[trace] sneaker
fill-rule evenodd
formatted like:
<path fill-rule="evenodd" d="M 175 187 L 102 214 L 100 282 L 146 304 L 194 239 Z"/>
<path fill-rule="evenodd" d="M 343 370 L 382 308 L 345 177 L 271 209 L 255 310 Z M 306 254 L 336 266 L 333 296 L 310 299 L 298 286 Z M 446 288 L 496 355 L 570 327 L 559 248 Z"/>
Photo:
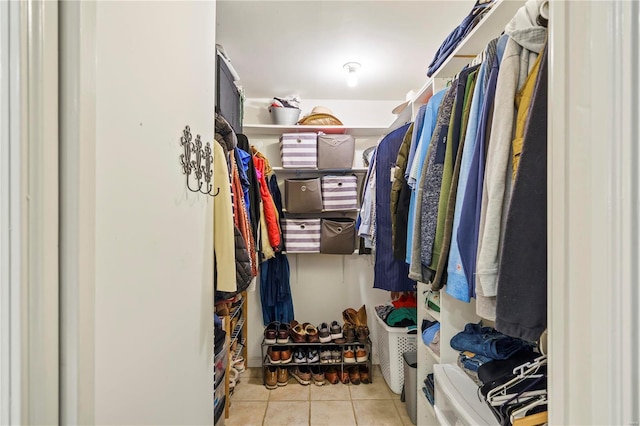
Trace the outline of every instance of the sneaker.
<path fill-rule="evenodd" d="M 297 366 L 292 370 L 291 374 L 300 384 L 305 385 L 309 385 L 311 381 L 311 374 L 308 366 Z"/>
<path fill-rule="evenodd" d="M 265 387 L 268 389 L 276 389 L 277 387 L 277 372 L 278 368 L 273 366 L 268 366 L 265 370 Z"/>
<path fill-rule="evenodd" d="M 331 334 L 330 333 L 329 327 L 326 322 L 321 324 L 318 328 L 319 340 L 322 343 L 326 343 L 331 342 L 332 338 Z"/>
<path fill-rule="evenodd" d="M 318 349 L 310 349 L 308 350 L 307 359 L 307 363 L 311 364 L 312 363 L 318 363 L 320 362 L 320 358 Z"/>
<path fill-rule="evenodd" d="M 331 363 L 331 351 L 329 348 L 325 347 L 321 347 L 320 352 L 320 362 L 323 364 Z"/>
<path fill-rule="evenodd" d="M 346 346 L 344 349 L 343 353 L 343 357 L 344 363 L 352 364 L 356 363 L 355 353 L 352 346 Z"/>
<path fill-rule="evenodd" d="M 358 363 L 362 362 L 366 362 L 368 359 L 368 354 L 366 349 L 364 346 L 358 345 L 355 352 L 356 360 Z"/>
<path fill-rule="evenodd" d="M 332 321 L 330 329 L 330 335 L 332 340 L 343 338 L 342 328 L 338 323 L 337 321 Z"/>
<path fill-rule="evenodd" d="M 305 324 L 306 340 L 307 342 L 312 343 L 316 343 L 320 342 L 318 329 L 313 325 L 311 324 Z"/>
<path fill-rule="evenodd" d="M 264 342 L 267 344 L 276 344 L 277 342 L 277 334 L 279 323 L 277 322 L 272 322 L 267 325 L 267 326 L 264 332 Z"/>
<path fill-rule="evenodd" d="M 285 364 L 289 363 L 292 361 L 293 357 L 290 347 L 286 346 L 285 346 L 281 348 L 280 355 L 280 363 Z"/>
<path fill-rule="evenodd" d="M 289 325 L 285 323 L 280 323 L 277 332 L 277 343 L 280 344 L 285 344 L 290 342 L 289 333 L 290 335 L 289 326 Z"/>
<path fill-rule="evenodd" d="M 340 363 L 342 359 L 342 353 L 340 349 L 338 348 L 336 348 L 331 350 L 331 362 L 334 363 Z"/>
<path fill-rule="evenodd" d="M 267 358 L 269 363 L 274 364 L 279 364 L 281 361 L 281 354 L 280 350 L 273 346 L 269 346 L 267 350 Z"/>
<path fill-rule="evenodd" d="M 306 363 L 307 361 L 307 357 L 306 352 L 305 350 L 301 348 L 297 348 L 294 353 L 293 355 L 294 363 L 300 364 L 301 363 Z"/>
<path fill-rule="evenodd" d="M 288 382 L 289 376 L 288 369 L 285 367 L 278 367 L 277 372 L 277 386 L 286 386 Z"/>
<path fill-rule="evenodd" d="M 324 385 L 325 380 L 325 376 L 324 372 L 321 368 L 320 366 L 310 366 L 312 378 L 313 380 L 315 385 L 320 386 Z"/>

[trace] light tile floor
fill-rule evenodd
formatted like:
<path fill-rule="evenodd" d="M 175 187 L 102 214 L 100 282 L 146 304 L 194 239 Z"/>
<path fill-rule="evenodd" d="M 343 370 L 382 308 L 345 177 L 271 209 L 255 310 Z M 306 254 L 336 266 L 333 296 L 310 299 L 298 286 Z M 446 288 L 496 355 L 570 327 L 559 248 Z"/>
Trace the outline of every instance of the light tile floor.
<path fill-rule="evenodd" d="M 251 368 L 241 376 L 241 380 L 231 398 L 230 415 L 225 424 L 227 426 L 273 425 L 283 426 L 290 425 L 318 426 L 322 425 L 341 426 L 353 425 L 370 426 L 378 425 L 399 426 L 412 426 L 404 403 L 400 401 L 400 396 L 390 391 L 383 377 L 379 366 L 375 366 L 373 373 L 373 383 L 356 385 L 332 385 L 327 383 L 323 386 L 302 386 L 291 377 L 287 386 L 272 390 L 266 389 L 262 383 L 261 368 Z"/>

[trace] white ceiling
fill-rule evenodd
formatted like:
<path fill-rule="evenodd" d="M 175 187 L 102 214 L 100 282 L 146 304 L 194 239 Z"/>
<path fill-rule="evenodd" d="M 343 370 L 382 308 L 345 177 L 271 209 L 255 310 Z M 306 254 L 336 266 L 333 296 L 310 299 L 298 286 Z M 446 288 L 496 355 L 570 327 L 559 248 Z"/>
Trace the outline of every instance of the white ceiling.
<path fill-rule="evenodd" d="M 435 53 L 444 39 L 461 21 L 473 7 L 475 0 L 371 1 L 324 1 L 310 0 L 288 1 L 269 1 L 217 0 L 217 43 L 222 44 L 241 78 L 248 98 L 268 98 L 296 93 L 304 99 L 359 99 L 394 100 L 403 99 L 408 91 L 420 88 L 427 80 L 426 71 Z M 358 87 L 347 87 L 344 64 L 350 61 L 360 62 L 362 66 Z"/>

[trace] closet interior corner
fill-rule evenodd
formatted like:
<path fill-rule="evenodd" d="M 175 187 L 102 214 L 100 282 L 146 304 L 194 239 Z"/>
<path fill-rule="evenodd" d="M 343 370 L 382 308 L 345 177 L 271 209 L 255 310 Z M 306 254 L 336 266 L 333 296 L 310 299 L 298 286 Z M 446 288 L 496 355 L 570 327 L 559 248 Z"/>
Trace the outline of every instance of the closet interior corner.
<path fill-rule="evenodd" d="M 305 405 L 293 423 L 320 424 L 317 418 L 331 400 L 352 403 L 335 405 L 345 423 L 370 424 L 374 416 L 391 416 L 390 424 L 445 425 L 542 425 L 548 422 L 546 334 L 547 325 L 546 202 L 547 51 L 546 0 L 479 0 L 460 2 L 398 2 L 411 13 L 437 11 L 445 22 L 426 32 L 431 47 L 424 61 L 385 64 L 400 75 L 401 68 L 414 67 L 424 76 L 392 94 L 379 88 L 391 79 L 375 81 L 374 60 L 355 62 L 335 44 L 335 53 L 344 63 L 344 70 L 330 71 L 328 55 L 273 52 L 270 60 L 255 54 L 247 40 L 260 34 L 255 28 L 237 29 L 240 14 L 252 23 L 260 13 L 282 15 L 281 27 L 294 22 L 309 23 L 309 14 L 316 14 L 320 23 L 336 20 L 336 33 L 346 35 L 348 26 L 371 18 L 373 28 L 383 20 L 389 2 L 373 2 L 366 13 L 361 2 L 218 2 L 217 66 L 215 119 L 214 186 L 223 189 L 214 199 L 214 239 L 216 290 L 216 369 L 214 406 L 216 425 L 277 421 L 283 400 Z M 285 28 L 279 28 L 270 35 L 309 37 Z M 251 402 L 258 408 L 255 419 L 241 409 Z M 347 25 L 336 17 L 342 12 L 356 20 Z M 344 50 L 357 44 L 353 33 Z M 257 66 L 273 68 L 260 75 Z M 289 64 L 299 64 L 298 74 Z"/>

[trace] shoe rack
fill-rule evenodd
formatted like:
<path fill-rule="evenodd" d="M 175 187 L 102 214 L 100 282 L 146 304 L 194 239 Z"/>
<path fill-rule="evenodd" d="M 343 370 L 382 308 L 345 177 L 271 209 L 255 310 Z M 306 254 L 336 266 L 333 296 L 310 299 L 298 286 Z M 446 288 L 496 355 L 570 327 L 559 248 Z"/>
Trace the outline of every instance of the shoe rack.
<path fill-rule="evenodd" d="M 274 344 L 266 343 L 264 337 L 261 344 L 262 364 L 262 372 L 263 384 L 266 384 L 265 379 L 265 371 L 269 366 L 293 368 L 297 366 L 309 366 L 334 367 L 341 374 L 345 372 L 350 367 L 366 365 L 369 372 L 369 383 L 373 383 L 372 355 L 371 353 L 372 345 L 371 341 L 367 336 L 366 343 L 361 343 L 356 340 L 355 342 L 339 344 L 333 342 L 321 343 L 323 342 L 303 343 L 294 342 L 284 343 L 276 343 Z M 319 354 L 322 348 L 326 348 L 330 350 L 339 350 L 341 354 L 341 358 L 340 362 L 321 362 L 321 361 L 310 363 L 306 362 L 302 363 L 296 363 L 294 359 L 294 355 L 297 349 L 302 349 L 307 352 L 312 348 L 317 349 Z M 287 363 L 272 363 L 267 355 L 268 347 L 289 347 L 291 351 L 291 360 Z M 355 349 L 358 346 L 364 346 L 367 353 L 367 360 L 362 362 L 357 362 L 356 358 L 353 362 L 345 362 L 343 354 L 345 348 L 351 346 Z"/>
<path fill-rule="evenodd" d="M 247 320 L 248 304 L 246 292 L 242 292 L 242 297 L 236 306 L 231 309 L 229 315 L 224 318 L 224 324 L 226 333 L 228 356 L 225 378 L 225 418 L 229 418 L 230 396 L 231 391 L 230 386 L 231 370 L 235 363 L 241 356 L 243 360 L 247 360 L 247 349 L 246 345 L 247 339 Z"/>

